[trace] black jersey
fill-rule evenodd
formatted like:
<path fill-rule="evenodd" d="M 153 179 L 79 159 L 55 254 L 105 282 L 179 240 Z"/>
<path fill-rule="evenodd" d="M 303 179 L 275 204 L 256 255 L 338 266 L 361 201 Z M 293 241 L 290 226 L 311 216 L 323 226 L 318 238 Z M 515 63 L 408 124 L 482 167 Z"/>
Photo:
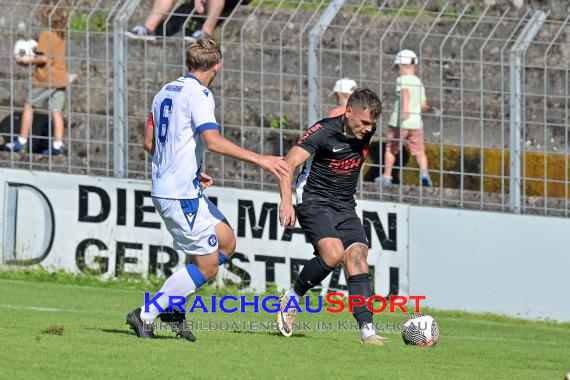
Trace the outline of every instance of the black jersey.
<path fill-rule="evenodd" d="M 318 122 L 308 129 L 295 145 L 300 147 L 309 152 L 312 156 L 305 164 L 296 182 L 297 203 L 300 204 L 307 201 L 322 201 L 352 207 L 356 205 L 354 198 L 362 165 L 367 156 L 369 143 L 376 129 L 375 127 L 364 139 L 359 140 L 345 133 L 343 127 L 343 116 L 324 119 Z"/>

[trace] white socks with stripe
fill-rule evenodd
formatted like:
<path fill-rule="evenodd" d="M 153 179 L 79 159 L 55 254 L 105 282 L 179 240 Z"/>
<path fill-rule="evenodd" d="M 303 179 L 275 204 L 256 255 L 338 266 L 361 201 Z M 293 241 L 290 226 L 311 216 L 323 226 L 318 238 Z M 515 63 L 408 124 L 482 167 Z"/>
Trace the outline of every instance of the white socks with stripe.
<path fill-rule="evenodd" d="M 164 293 L 157 301 L 161 308 L 166 312 L 168 311 L 169 303 L 169 296 L 187 297 L 187 296 L 196 291 L 196 285 L 190 276 L 186 267 L 183 267 L 168 278 L 163 285 L 159 292 Z M 158 309 L 151 303 L 149 303 L 149 311 L 146 313 L 144 304 L 141 309 L 141 319 L 146 322 L 152 322 L 157 318 L 160 313 Z M 149 299 L 153 299 L 152 298 L 149 294 Z"/>

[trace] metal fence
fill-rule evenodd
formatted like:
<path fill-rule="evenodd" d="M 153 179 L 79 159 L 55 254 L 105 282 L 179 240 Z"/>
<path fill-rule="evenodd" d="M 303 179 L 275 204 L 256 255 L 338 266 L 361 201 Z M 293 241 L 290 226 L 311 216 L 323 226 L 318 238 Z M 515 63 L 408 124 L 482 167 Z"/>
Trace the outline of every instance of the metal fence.
<path fill-rule="evenodd" d="M 570 49 L 570 27 L 567 13 L 528 7 L 518 10 L 509 9 L 505 4 L 486 8 L 482 2 L 323 0 L 255 0 L 247 5 L 239 5 L 224 16 L 214 35 L 224 46 L 224 68 L 211 87 L 217 102 L 216 115 L 226 137 L 246 148 L 265 154 L 284 155 L 303 130 L 333 109 L 336 100 L 328 95 L 337 79 L 347 76 L 378 92 L 385 105 L 358 190 L 358 197 L 430 205 L 563 216 L 568 216 L 568 116 Z M 185 73 L 184 50 L 188 42 L 183 32 L 151 41 L 128 39 L 124 32 L 145 20 L 152 7 L 152 1 L 128 0 L 124 1 L 94 0 L 69 2 L 61 0 L 56 5 L 68 9 L 70 22 L 66 32 L 68 71 L 78 77 L 67 89 L 65 155 L 52 157 L 25 153 L 0 152 L 0 166 L 132 178 L 149 178 L 151 165 L 142 148 L 142 135 L 153 95 L 165 83 Z M 388 122 L 396 96 L 395 85 L 398 73 L 393 66 L 394 55 L 403 48 L 415 50 L 419 57 L 418 74 L 425 86 L 430 110 L 422 115 L 432 188 L 420 187 L 416 161 L 404 152 L 397 158 L 397 185 L 385 186 L 373 180 L 382 174 Z M 12 49 L 17 38 L 34 37 L 44 28 L 36 17 L 42 5 L 36 1 L 10 0 L 0 3 L 0 57 L 0 117 L 7 117 L 0 130 L 6 141 L 19 134 L 19 120 L 15 115 L 29 96 L 33 67 L 20 67 L 14 61 Z M 206 152 L 207 169 L 222 186 L 276 190 L 276 182 L 254 166 Z M 177 13 L 178 1 L 166 21 L 182 15 L 187 35 L 201 23 L 203 15 Z M 47 143 L 37 134 L 31 141 Z"/>

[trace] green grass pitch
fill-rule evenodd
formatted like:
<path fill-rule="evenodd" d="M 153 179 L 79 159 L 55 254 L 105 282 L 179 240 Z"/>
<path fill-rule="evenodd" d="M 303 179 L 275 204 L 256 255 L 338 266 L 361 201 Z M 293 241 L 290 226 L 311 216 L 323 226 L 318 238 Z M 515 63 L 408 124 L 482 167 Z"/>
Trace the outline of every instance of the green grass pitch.
<path fill-rule="evenodd" d="M 75 280 L 0 271 L 0 319 L 1 323 L 0 350 L 0 379 L 134 378 L 149 379 L 180 377 L 195 379 L 214 378 L 313 379 L 327 377 L 339 378 L 504 379 L 562 379 L 570 369 L 570 323 L 532 322 L 490 315 L 424 310 L 437 319 L 441 332 L 439 344 L 431 349 L 404 345 L 398 332 L 390 331 L 380 332 L 391 340 L 383 347 L 361 346 L 356 331 L 305 331 L 285 339 L 267 331 L 195 331 L 199 341 L 192 343 L 174 338 L 174 333 L 162 331 L 154 341 L 137 339 L 125 324 L 125 315 L 129 310 L 143 302 L 143 289 L 153 292 L 158 289 L 148 284 L 115 283 L 103 284 L 93 280 Z M 201 313 L 192 316 L 191 320 L 207 322 L 271 321 L 274 315 L 249 313 L 245 314 Z M 352 315 L 343 312 L 341 316 L 322 311 L 318 314 L 299 313 L 298 322 L 333 322 L 346 319 L 352 320 Z M 398 322 L 407 318 L 404 314 L 383 314 L 374 320 Z M 205 289 L 199 293 L 207 297 L 213 291 Z M 224 289 L 214 291 L 220 295 L 225 294 Z"/>

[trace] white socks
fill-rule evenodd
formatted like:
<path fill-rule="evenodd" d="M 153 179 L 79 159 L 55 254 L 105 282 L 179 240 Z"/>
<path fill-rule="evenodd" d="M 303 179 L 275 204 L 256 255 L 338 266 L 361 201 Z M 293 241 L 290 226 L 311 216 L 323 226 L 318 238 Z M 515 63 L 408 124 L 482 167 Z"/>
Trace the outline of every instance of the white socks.
<path fill-rule="evenodd" d="M 54 140 L 52 144 L 53 148 L 58 150 L 62 148 L 64 145 L 62 141 L 60 140 Z M 28 142 L 28 138 L 24 138 L 20 136 L 18 136 L 18 142 L 22 145 L 26 144 Z"/>
<path fill-rule="evenodd" d="M 164 311 L 168 311 L 169 303 L 169 296 L 179 296 L 186 297 L 196 290 L 196 286 L 185 267 L 183 267 L 168 278 L 163 285 L 159 292 L 164 293 L 157 301 L 158 303 Z M 159 313 L 158 309 L 153 304 L 149 304 L 149 312 L 145 312 L 145 306 L 143 305 L 141 309 L 141 319 L 146 322 L 153 322 L 158 317 Z M 153 299 L 152 298 L 149 293 L 149 299 Z"/>
<path fill-rule="evenodd" d="M 295 297 L 297 300 L 298 301 L 300 300 L 301 296 L 297 294 L 294 290 L 295 289 L 290 289 L 286 294 L 287 297 L 292 298 L 290 297 Z"/>
<path fill-rule="evenodd" d="M 373 323 L 367 323 L 363 325 L 360 332 L 361 334 L 361 340 L 363 340 L 369 336 L 376 335 Z"/>

